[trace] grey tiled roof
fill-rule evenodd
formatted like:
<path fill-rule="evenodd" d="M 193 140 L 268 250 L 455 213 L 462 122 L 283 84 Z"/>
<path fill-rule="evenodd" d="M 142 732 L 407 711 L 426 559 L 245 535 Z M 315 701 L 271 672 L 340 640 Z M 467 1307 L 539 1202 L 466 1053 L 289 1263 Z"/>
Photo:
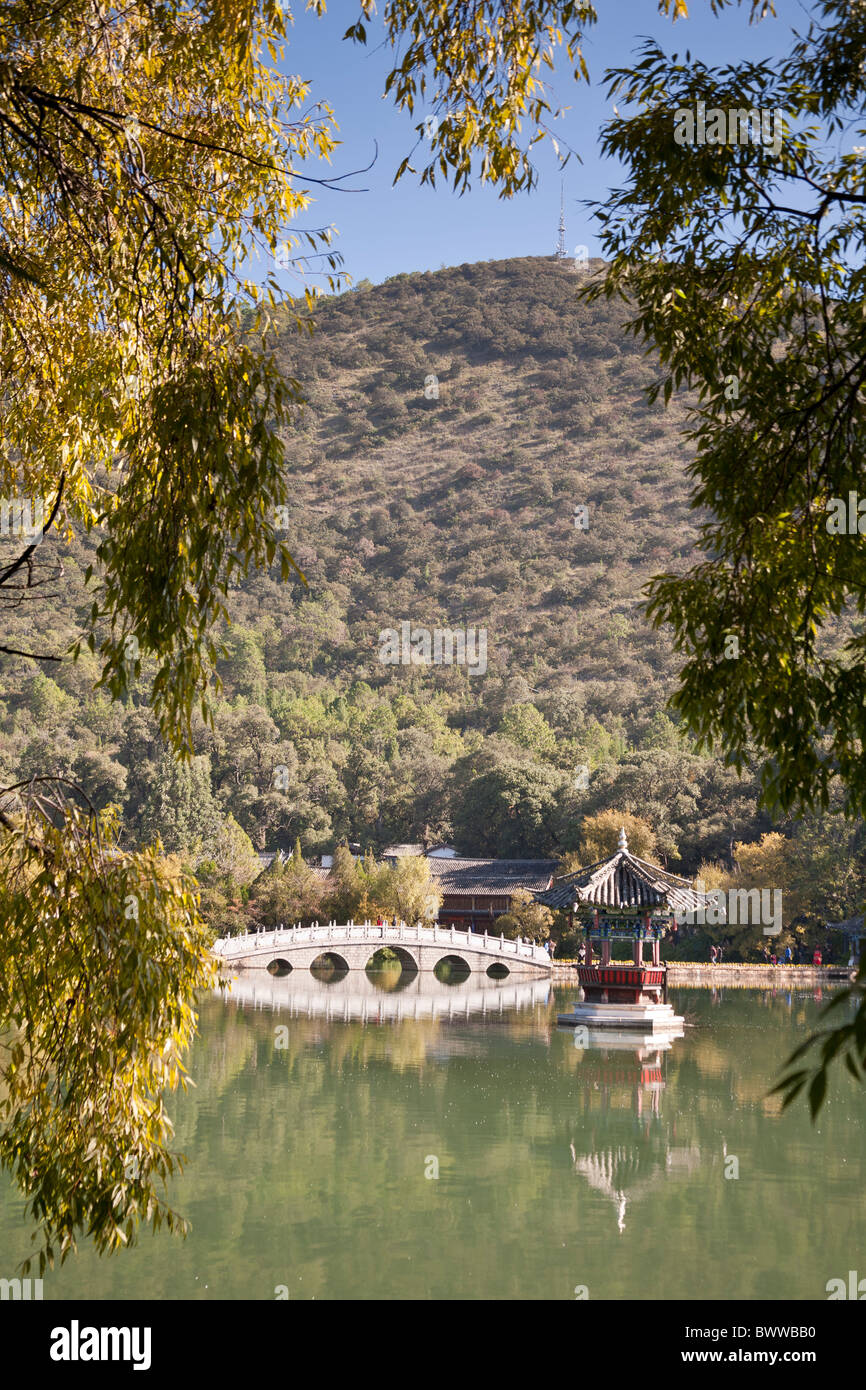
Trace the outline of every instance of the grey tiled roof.
<path fill-rule="evenodd" d="M 520 887 L 533 892 L 549 888 L 559 864 L 558 860 L 511 860 L 427 857 L 432 880 L 443 893 L 452 896 L 507 896 Z M 276 856 L 273 852 L 261 852 L 258 856 L 264 868 L 269 866 Z M 312 864 L 312 871 L 324 881 L 328 878 L 330 870 Z M 286 862 L 289 856 L 280 851 L 281 861 Z M 392 850 L 411 848 L 404 846 L 393 846 Z"/>
<path fill-rule="evenodd" d="M 495 895 L 500 896 L 507 895 L 519 888 L 524 888 L 534 892 L 548 888 L 559 865 L 557 860 L 504 860 L 459 858 L 441 859 L 429 858 L 428 862 L 433 880 L 442 892 L 450 896 Z"/>
<path fill-rule="evenodd" d="M 853 935 L 858 935 L 863 933 L 864 923 L 864 916 L 860 914 L 851 918 L 836 922 L 828 922 L 824 925 L 829 929 L 836 930 Z"/>
<path fill-rule="evenodd" d="M 617 908 L 632 907 L 694 910 L 702 904 L 703 897 L 692 888 L 689 881 L 637 857 L 627 850 L 618 850 L 613 856 L 556 879 L 549 890 L 536 893 L 537 900 L 552 908 L 570 910 L 575 903 Z"/>

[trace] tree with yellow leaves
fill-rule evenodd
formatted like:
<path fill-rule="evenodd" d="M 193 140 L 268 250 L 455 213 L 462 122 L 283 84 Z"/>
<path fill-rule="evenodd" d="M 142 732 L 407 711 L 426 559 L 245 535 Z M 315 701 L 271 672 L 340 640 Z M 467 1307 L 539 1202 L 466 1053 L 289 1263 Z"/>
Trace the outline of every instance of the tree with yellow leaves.
<path fill-rule="evenodd" d="M 655 834 L 650 824 L 642 818 L 632 813 L 613 810 L 603 810 L 585 818 L 582 824 L 580 847 L 576 868 L 600 861 L 613 855 L 617 849 L 621 830 L 625 831 L 630 852 L 638 858 L 652 860 L 656 847 Z"/>

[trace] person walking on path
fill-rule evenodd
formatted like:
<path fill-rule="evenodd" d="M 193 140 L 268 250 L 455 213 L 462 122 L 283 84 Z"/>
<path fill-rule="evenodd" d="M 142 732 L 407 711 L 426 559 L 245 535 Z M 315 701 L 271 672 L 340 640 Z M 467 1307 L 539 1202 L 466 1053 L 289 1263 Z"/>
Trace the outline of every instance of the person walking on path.
<path fill-rule="evenodd" d="M 710 952 L 710 960 L 712 965 L 715 965 L 717 962 L 717 958 L 718 954 L 716 945 L 712 944 Z"/>
<path fill-rule="evenodd" d="M 816 967 L 821 967 L 822 963 L 822 954 L 820 948 L 816 948 L 813 955 L 813 965 Z"/>

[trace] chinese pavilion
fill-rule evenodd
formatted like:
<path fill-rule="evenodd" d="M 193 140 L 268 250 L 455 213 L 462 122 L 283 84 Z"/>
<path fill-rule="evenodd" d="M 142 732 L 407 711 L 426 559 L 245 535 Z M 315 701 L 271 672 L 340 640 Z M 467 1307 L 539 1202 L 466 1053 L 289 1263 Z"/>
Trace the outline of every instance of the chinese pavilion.
<path fill-rule="evenodd" d="M 652 1032 L 679 1028 L 683 1021 L 666 1002 L 666 968 L 660 957 L 661 943 L 677 911 L 697 911 L 705 896 L 694 890 L 689 882 L 637 857 L 629 851 L 625 831 L 621 829 L 617 851 L 612 857 L 556 879 L 549 890 L 535 893 L 536 900 L 554 909 L 568 909 L 572 923 L 576 918 L 585 933 L 585 961 L 577 967 L 584 998 L 572 1014 L 558 1016 L 561 1024 L 620 1029 L 633 1027 Z M 625 940 L 632 945 L 632 961 L 612 961 L 612 942 Z M 644 961 L 645 943 L 651 950 L 651 961 Z"/>

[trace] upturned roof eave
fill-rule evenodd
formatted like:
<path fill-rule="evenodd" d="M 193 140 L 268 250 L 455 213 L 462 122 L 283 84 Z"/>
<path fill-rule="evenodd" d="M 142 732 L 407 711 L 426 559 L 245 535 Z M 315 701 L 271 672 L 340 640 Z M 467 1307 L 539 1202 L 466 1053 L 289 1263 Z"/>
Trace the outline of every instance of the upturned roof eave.
<path fill-rule="evenodd" d="M 589 905 L 616 910 L 622 909 L 667 910 L 696 910 L 705 900 L 705 896 L 696 892 L 688 880 L 641 859 L 621 846 L 612 856 L 565 875 L 555 878 L 549 890 L 536 894 L 536 898 L 548 906 L 562 908 Z M 621 898 L 616 877 L 622 867 L 641 890 Z M 609 885 L 611 889 L 610 897 L 615 901 L 603 902 L 604 888 Z"/>

